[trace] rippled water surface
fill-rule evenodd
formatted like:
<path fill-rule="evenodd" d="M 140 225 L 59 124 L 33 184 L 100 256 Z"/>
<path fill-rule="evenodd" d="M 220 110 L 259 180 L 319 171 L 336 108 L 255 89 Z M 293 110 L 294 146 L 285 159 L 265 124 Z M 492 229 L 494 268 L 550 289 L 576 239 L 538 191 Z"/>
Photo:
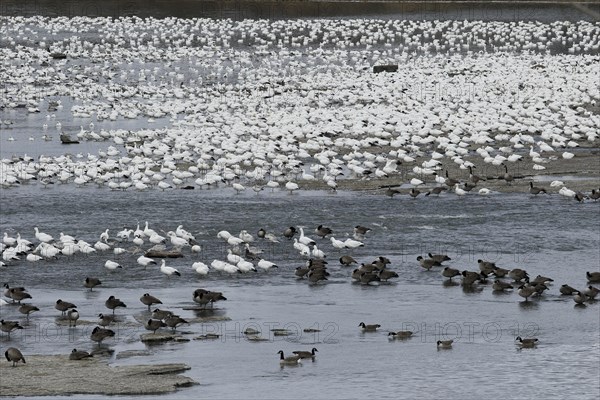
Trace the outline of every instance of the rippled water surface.
<path fill-rule="evenodd" d="M 480 398 L 484 396 L 511 398 L 596 398 L 599 390 L 600 320 L 597 302 L 578 309 L 570 297 L 561 296 L 557 288 L 565 282 L 580 289 L 586 286 L 585 271 L 599 270 L 600 216 L 597 203 L 578 204 L 555 196 L 535 198 L 523 195 L 500 195 L 489 197 L 389 198 L 366 192 L 331 194 L 316 192 L 233 195 L 230 190 L 118 193 L 94 189 L 54 188 L 45 190 L 24 186 L 18 190 L 2 192 L 1 230 L 32 239 L 34 225 L 57 238 L 61 231 L 93 244 L 107 227 L 113 237 L 124 225 L 135 228 L 136 222 L 149 222 L 151 229 L 169 231 L 181 224 L 196 236 L 204 250 L 197 256 L 186 250 L 184 258 L 168 260 L 168 264 L 181 270 L 182 277 L 167 278 L 152 266 L 145 270 L 136 263 L 137 254 L 114 255 L 109 253 L 66 257 L 34 263 L 15 262 L 1 270 L 2 281 L 27 287 L 41 311 L 32 315 L 29 324 L 13 305 L 0 308 L 1 318 L 21 320 L 28 327 L 0 341 L 2 348 L 15 344 L 26 354 L 66 354 L 73 348 L 93 350 L 89 335 L 92 324 L 70 329 L 56 323 L 57 312 L 52 305 L 59 298 L 78 304 L 82 320 L 95 321 L 109 295 L 117 295 L 128 307 L 117 311 L 123 322 L 119 325 L 117 338 L 106 343 L 116 354 L 125 350 L 150 350 L 150 356 L 109 360 L 115 365 L 161 362 L 184 362 L 193 368 L 185 373 L 201 384 L 172 394 L 168 398 L 367 398 Z M 429 252 L 447 252 L 452 259 L 447 265 L 461 269 L 477 270 L 477 258 L 489 259 L 506 268 L 525 267 L 533 278 L 539 273 L 556 280 L 544 297 L 524 302 L 516 293 L 494 294 L 488 284 L 469 290 L 443 280 L 438 267 L 428 272 L 419 267 L 416 256 Z M 320 223 L 331 227 L 338 238 L 346 237 L 358 223 L 371 228 L 362 248 L 340 254 L 328 240 L 318 240 L 318 246 L 327 253 L 331 274 L 327 283 L 310 286 L 294 277 L 294 269 L 305 261 L 281 234 L 287 226 L 305 226 L 307 235 L 317 238 L 313 231 Z M 281 243 L 269 244 L 258 240 L 253 244 L 265 250 L 265 258 L 277 263 L 279 270 L 230 276 L 213 272 L 206 278 L 199 277 L 190 266 L 195 261 L 209 262 L 216 258 L 225 259 L 227 249 L 216 235 L 222 228 L 236 234 L 243 228 L 254 234 L 261 227 L 280 236 Z M 161 299 L 166 307 L 186 318 L 216 316 L 231 319 L 182 326 L 190 338 L 215 331 L 223 336 L 215 341 L 195 341 L 146 347 L 137 339 L 144 329 L 136 320 L 149 317 L 138 297 L 147 291 Z M 388 257 L 400 277 L 389 284 L 366 286 L 350 283 L 351 268 L 342 268 L 336 260 L 343 254 L 351 254 L 360 262 L 368 262 L 380 255 Z M 192 291 L 200 287 L 223 292 L 228 300 L 217 304 L 217 310 L 197 313 L 182 308 L 193 306 Z M 277 350 L 319 349 L 316 359 L 296 368 L 279 368 Z M 513 342 L 517 335 L 539 337 L 540 343 L 536 349 L 518 349 Z M 249 327 L 259 328 L 270 341 L 250 343 L 240 332 Z M 388 341 L 387 332 L 402 329 L 415 330 L 416 336 L 406 341 Z M 81 287 L 86 276 L 97 276 L 104 283 L 90 294 Z M 357 325 L 361 322 L 382 324 L 379 333 L 362 333 Z M 103 268 L 106 259 L 116 259 L 125 267 L 113 273 Z M 451 350 L 436 350 L 437 339 L 456 339 Z M 298 334 L 286 337 L 272 336 L 271 328 L 286 328 Z M 319 333 L 303 333 L 303 328 L 319 328 Z M 119 245 L 131 250 L 131 242 Z"/>

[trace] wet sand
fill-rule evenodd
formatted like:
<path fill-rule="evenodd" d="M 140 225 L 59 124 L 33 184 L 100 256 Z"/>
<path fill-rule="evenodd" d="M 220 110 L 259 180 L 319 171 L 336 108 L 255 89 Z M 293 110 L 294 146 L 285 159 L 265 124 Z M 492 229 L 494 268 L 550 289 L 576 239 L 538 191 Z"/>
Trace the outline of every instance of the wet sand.
<path fill-rule="evenodd" d="M 19 363 L 16 367 L 12 367 L 12 363 L 6 362 L 0 363 L 0 395 L 5 396 L 49 396 L 83 394 L 122 395 L 144 395 L 168 393 L 178 389 L 196 384 L 192 379 L 178 374 L 191 368 L 184 364 L 168 364 L 110 367 L 106 362 L 96 359 L 87 359 L 76 361 L 69 360 L 67 356 L 58 355 L 48 356 L 31 356 L 25 355 L 26 364 Z"/>

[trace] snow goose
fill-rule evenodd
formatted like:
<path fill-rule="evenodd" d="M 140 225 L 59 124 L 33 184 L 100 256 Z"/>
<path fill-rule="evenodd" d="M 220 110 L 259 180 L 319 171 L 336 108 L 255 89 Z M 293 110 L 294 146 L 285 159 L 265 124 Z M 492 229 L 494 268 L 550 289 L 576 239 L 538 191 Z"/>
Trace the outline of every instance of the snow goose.
<path fill-rule="evenodd" d="M 173 276 L 171 275 L 181 276 L 181 275 L 178 270 L 172 267 L 166 266 L 166 263 L 164 259 L 163 259 L 160 267 L 160 271 L 168 277 Z"/>

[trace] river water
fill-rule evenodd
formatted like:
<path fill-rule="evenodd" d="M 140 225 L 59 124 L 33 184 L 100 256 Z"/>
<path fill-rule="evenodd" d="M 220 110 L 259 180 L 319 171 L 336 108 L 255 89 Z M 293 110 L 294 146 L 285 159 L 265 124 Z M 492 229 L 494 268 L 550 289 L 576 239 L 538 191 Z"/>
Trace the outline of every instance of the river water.
<path fill-rule="evenodd" d="M 230 189 L 136 193 L 109 192 L 99 189 L 40 188 L 23 186 L 18 190 L 2 192 L 2 231 L 32 239 L 34 226 L 56 237 L 62 232 L 93 243 L 106 228 L 113 237 L 123 226 L 134 227 L 138 221 L 158 231 L 173 230 L 180 224 L 195 235 L 204 250 L 196 255 L 186 251 L 184 258 L 168 260 L 168 265 L 178 268 L 183 276 L 167 278 L 152 266 L 145 270 L 134 262 L 138 255 L 82 254 L 34 263 L 14 262 L 2 270 L 2 281 L 27 287 L 41 311 L 33 314 L 27 328 L 1 340 L 2 348 L 15 344 L 26 354 L 66 354 L 73 348 L 92 350 L 94 346 L 88 337 L 93 324 L 70 329 L 56 322 L 59 312 L 52 306 L 58 298 L 77 304 L 82 320 L 95 321 L 109 295 L 118 296 L 128 307 L 117 312 L 123 322 L 116 328 L 118 336 L 105 344 L 117 353 L 127 350 L 150 350 L 149 356 L 109 360 L 115 365 L 157 362 L 184 362 L 193 368 L 185 374 L 201 383 L 167 397 L 171 398 L 353 398 L 369 396 L 387 398 L 479 398 L 489 396 L 513 398 L 563 398 L 569 396 L 594 399 L 598 393 L 600 316 L 597 302 L 578 309 L 570 297 L 560 295 L 557 288 L 565 283 L 580 289 L 586 287 L 585 271 L 598 270 L 600 216 L 596 203 L 579 204 L 556 196 L 536 198 L 520 194 L 462 198 L 448 195 L 437 198 L 393 199 L 365 192 L 331 194 L 315 191 L 290 195 L 283 192 L 233 195 Z M 477 270 L 477 258 L 490 260 L 505 268 L 525 268 L 532 278 L 539 274 L 554 278 L 554 283 L 542 298 L 525 301 L 515 293 L 494 294 L 488 284 L 469 289 L 445 281 L 437 267 L 428 272 L 419 267 L 416 256 L 446 251 L 452 259 L 447 265 L 461 269 Z M 338 238 L 346 238 L 359 223 L 372 229 L 364 238 L 365 247 L 339 253 L 327 239 L 316 242 L 326 252 L 331 272 L 328 282 L 312 286 L 294 277 L 294 269 L 305 261 L 281 235 L 287 226 L 305 226 L 307 235 L 316 238 L 313 231 L 319 223 L 331 227 Z M 253 242 L 265 251 L 264 258 L 277 263 L 280 269 L 232 276 L 211 272 L 208 277 L 199 277 L 191 267 L 192 262 L 226 258 L 226 246 L 215 236 L 222 228 L 236 234 L 243 228 L 254 234 L 261 227 L 280 236 L 280 243 Z M 147 347 L 138 341 L 138 334 L 147 332 L 135 320 L 149 317 L 138 298 L 146 291 L 162 299 L 165 307 L 187 318 L 213 316 L 231 319 L 182 326 L 190 338 L 209 332 L 223 335 L 217 340 L 187 342 Z M 369 286 L 351 283 L 351 268 L 341 267 L 337 261 L 341 254 L 350 254 L 360 262 L 368 262 L 380 255 L 388 257 L 400 277 L 391 283 Z M 228 300 L 216 304 L 216 311 L 197 313 L 183 309 L 194 305 L 191 292 L 198 288 L 222 291 Z M 318 348 L 316 360 L 295 368 L 280 368 L 276 351 L 308 350 Z M 540 341 L 536 349 L 520 349 L 514 344 L 517 335 L 538 337 Z M 388 341 L 387 331 L 411 329 L 416 335 L 408 341 Z M 241 332 L 250 327 L 260 330 L 268 342 L 249 342 Z M 97 276 L 104 283 L 91 293 L 81 287 L 86 276 Z M 26 321 L 15 306 L 1 307 L 2 318 Z M 107 259 L 118 260 L 125 268 L 112 273 L 102 266 Z M 441 339 L 456 339 L 452 349 L 438 352 L 435 342 Z M 359 322 L 382 325 L 377 333 L 361 333 Z M 272 328 L 286 328 L 295 334 L 285 337 L 273 336 Z M 305 328 L 321 329 L 315 333 L 304 333 Z M 131 242 L 119 246 L 130 249 Z"/>

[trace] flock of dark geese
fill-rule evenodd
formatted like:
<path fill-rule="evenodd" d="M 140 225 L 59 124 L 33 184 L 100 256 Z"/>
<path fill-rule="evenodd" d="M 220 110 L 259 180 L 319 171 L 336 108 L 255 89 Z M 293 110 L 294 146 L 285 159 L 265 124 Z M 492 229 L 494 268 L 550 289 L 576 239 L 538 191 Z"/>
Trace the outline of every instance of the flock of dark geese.
<path fill-rule="evenodd" d="M 494 292 L 504 292 L 514 290 L 527 302 L 531 298 L 541 297 L 552 286 L 553 278 L 538 275 L 531 280 L 528 272 L 520 268 L 508 269 L 497 266 L 494 262 L 478 259 L 478 271 L 460 270 L 443 265 L 452 259 L 447 255 L 427 253 L 427 257 L 419 256 L 415 260 L 427 272 L 441 267 L 441 275 L 453 286 L 452 279 L 461 278 L 461 284 L 465 290 L 479 291 L 489 284 Z M 226 231 L 220 231 L 216 236 L 231 245 L 227 252 L 227 261 L 215 260 L 208 266 L 200 262 L 194 263 L 192 267 L 199 275 L 206 275 L 209 270 L 224 274 L 242 273 L 252 271 L 257 272 L 255 266 L 266 271 L 279 266 L 260 257 L 261 249 L 249 245 L 255 240 L 253 235 L 244 230 L 237 237 Z M 323 284 L 330 274 L 323 250 L 319 249 L 316 241 L 305 235 L 303 227 L 290 227 L 283 230 L 282 239 L 294 242 L 294 248 L 307 259 L 304 266 L 297 267 L 294 272 L 296 278 L 312 284 Z M 389 267 L 392 262 L 389 258 L 382 256 L 375 257 L 372 261 L 359 263 L 352 255 L 346 254 L 338 258 L 341 269 L 356 266 L 350 275 L 354 283 L 365 285 L 385 284 L 391 279 L 399 277 L 398 273 Z M 179 257 L 183 246 L 200 246 L 192 235 L 180 226 L 176 230 L 168 233 L 173 249 L 166 249 L 164 237 L 154 246 L 137 259 L 139 265 L 157 264 L 151 256 L 163 258 L 161 270 L 168 277 L 181 274 L 174 268 L 165 266 L 164 257 Z M 161 300 L 149 293 L 144 293 L 139 299 L 151 315 L 144 323 L 145 329 L 155 333 L 162 328 L 171 328 L 173 332 L 181 325 L 190 323 L 173 312 L 154 307 L 163 304 Z M 98 315 L 97 326 L 91 331 L 90 340 L 99 344 L 116 334 L 109 326 L 118 321 L 114 311 L 128 306 L 114 295 L 109 295 L 104 304 L 110 313 Z M 144 229 L 129 230 L 125 229 L 117 234 L 118 241 L 109 241 L 108 229 L 100 235 L 100 239 L 92 248 L 104 251 L 109 250 L 108 243 L 113 245 L 113 254 L 122 253 L 117 243 L 128 242 L 132 232 L 135 239 L 155 243 L 156 231 L 150 229 L 147 222 Z M 371 229 L 360 225 L 354 227 L 352 236 L 343 241 L 335 238 L 331 228 L 320 225 L 313 231 L 322 240 L 329 238 L 333 249 L 348 250 L 364 246 L 364 239 Z M 52 243 L 55 238 L 36 229 L 36 238 L 41 242 L 36 249 L 46 249 L 44 257 L 51 258 L 56 257 L 67 249 L 69 254 L 77 247 L 79 251 L 86 246 L 68 235 L 61 234 L 61 246 Z M 559 290 L 562 296 L 571 296 L 578 307 L 594 302 L 600 290 L 590 284 L 600 282 L 600 272 L 586 272 L 588 286 L 583 291 L 564 283 Z M 3 295 L 12 302 L 0 299 L 0 306 L 14 304 L 19 306 L 18 311 L 27 318 L 40 308 L 22 301 L 32 299 L 32 295 L 23 287 L 14 287 L 5 282 Z M 25 254 L 30 262 L 34 244 L 18 236 L 16 240 L 5 233 L 3 241 L 3 258 L 8 261 L 15 261 Z M 67 321 L 70 327 L 76 328 L 80 315 L 76 304 L 58 298 L 53 307 L 61 313 L 61 319 Z M 223 293 L 204 289 L 195 289 L 191 298 L 204 310 L 218 301 L 227 300 Z M 283 351 L 278 352 L 282 365 L 298 364 L 302 359 L 314 358 L 317 348 L 310 351 L 295 351 L 293 356 L 285 357 Z M 8 334 L 9 340 L 11 332 L 25 328 L 17 321 L 0 320 L 0 330 Z M 5 358 L 15 366 L 18 361 L 26 362 L 19 349 L 12 347 L 5 351 Z M 274 234 L 260 228 L 256 236 L 266 242 L 280 242 Z M 102 283 L 99 278 L 87 276 L 82 285 L 91 291 Z M 79 360 L 94 356 L 86 351 L 74 349 L 68 357 L 72 360 Z M 388 332 L 389 339 L 409 339 L 414 333 L 410 331 Z M 517 337 L 520 347 L 534 347 L 538 339 Z M 375 332 L 381 325 L 361 322 L 358 326 L 365 332 Z M 452 347 L 452 340 L 439 340 L 436 345 L 441 349 Z M 104 266 L 112 271 L 123 267 L 110 259 Z M 51 247 L 59 252 L 47 251 Z"/>

